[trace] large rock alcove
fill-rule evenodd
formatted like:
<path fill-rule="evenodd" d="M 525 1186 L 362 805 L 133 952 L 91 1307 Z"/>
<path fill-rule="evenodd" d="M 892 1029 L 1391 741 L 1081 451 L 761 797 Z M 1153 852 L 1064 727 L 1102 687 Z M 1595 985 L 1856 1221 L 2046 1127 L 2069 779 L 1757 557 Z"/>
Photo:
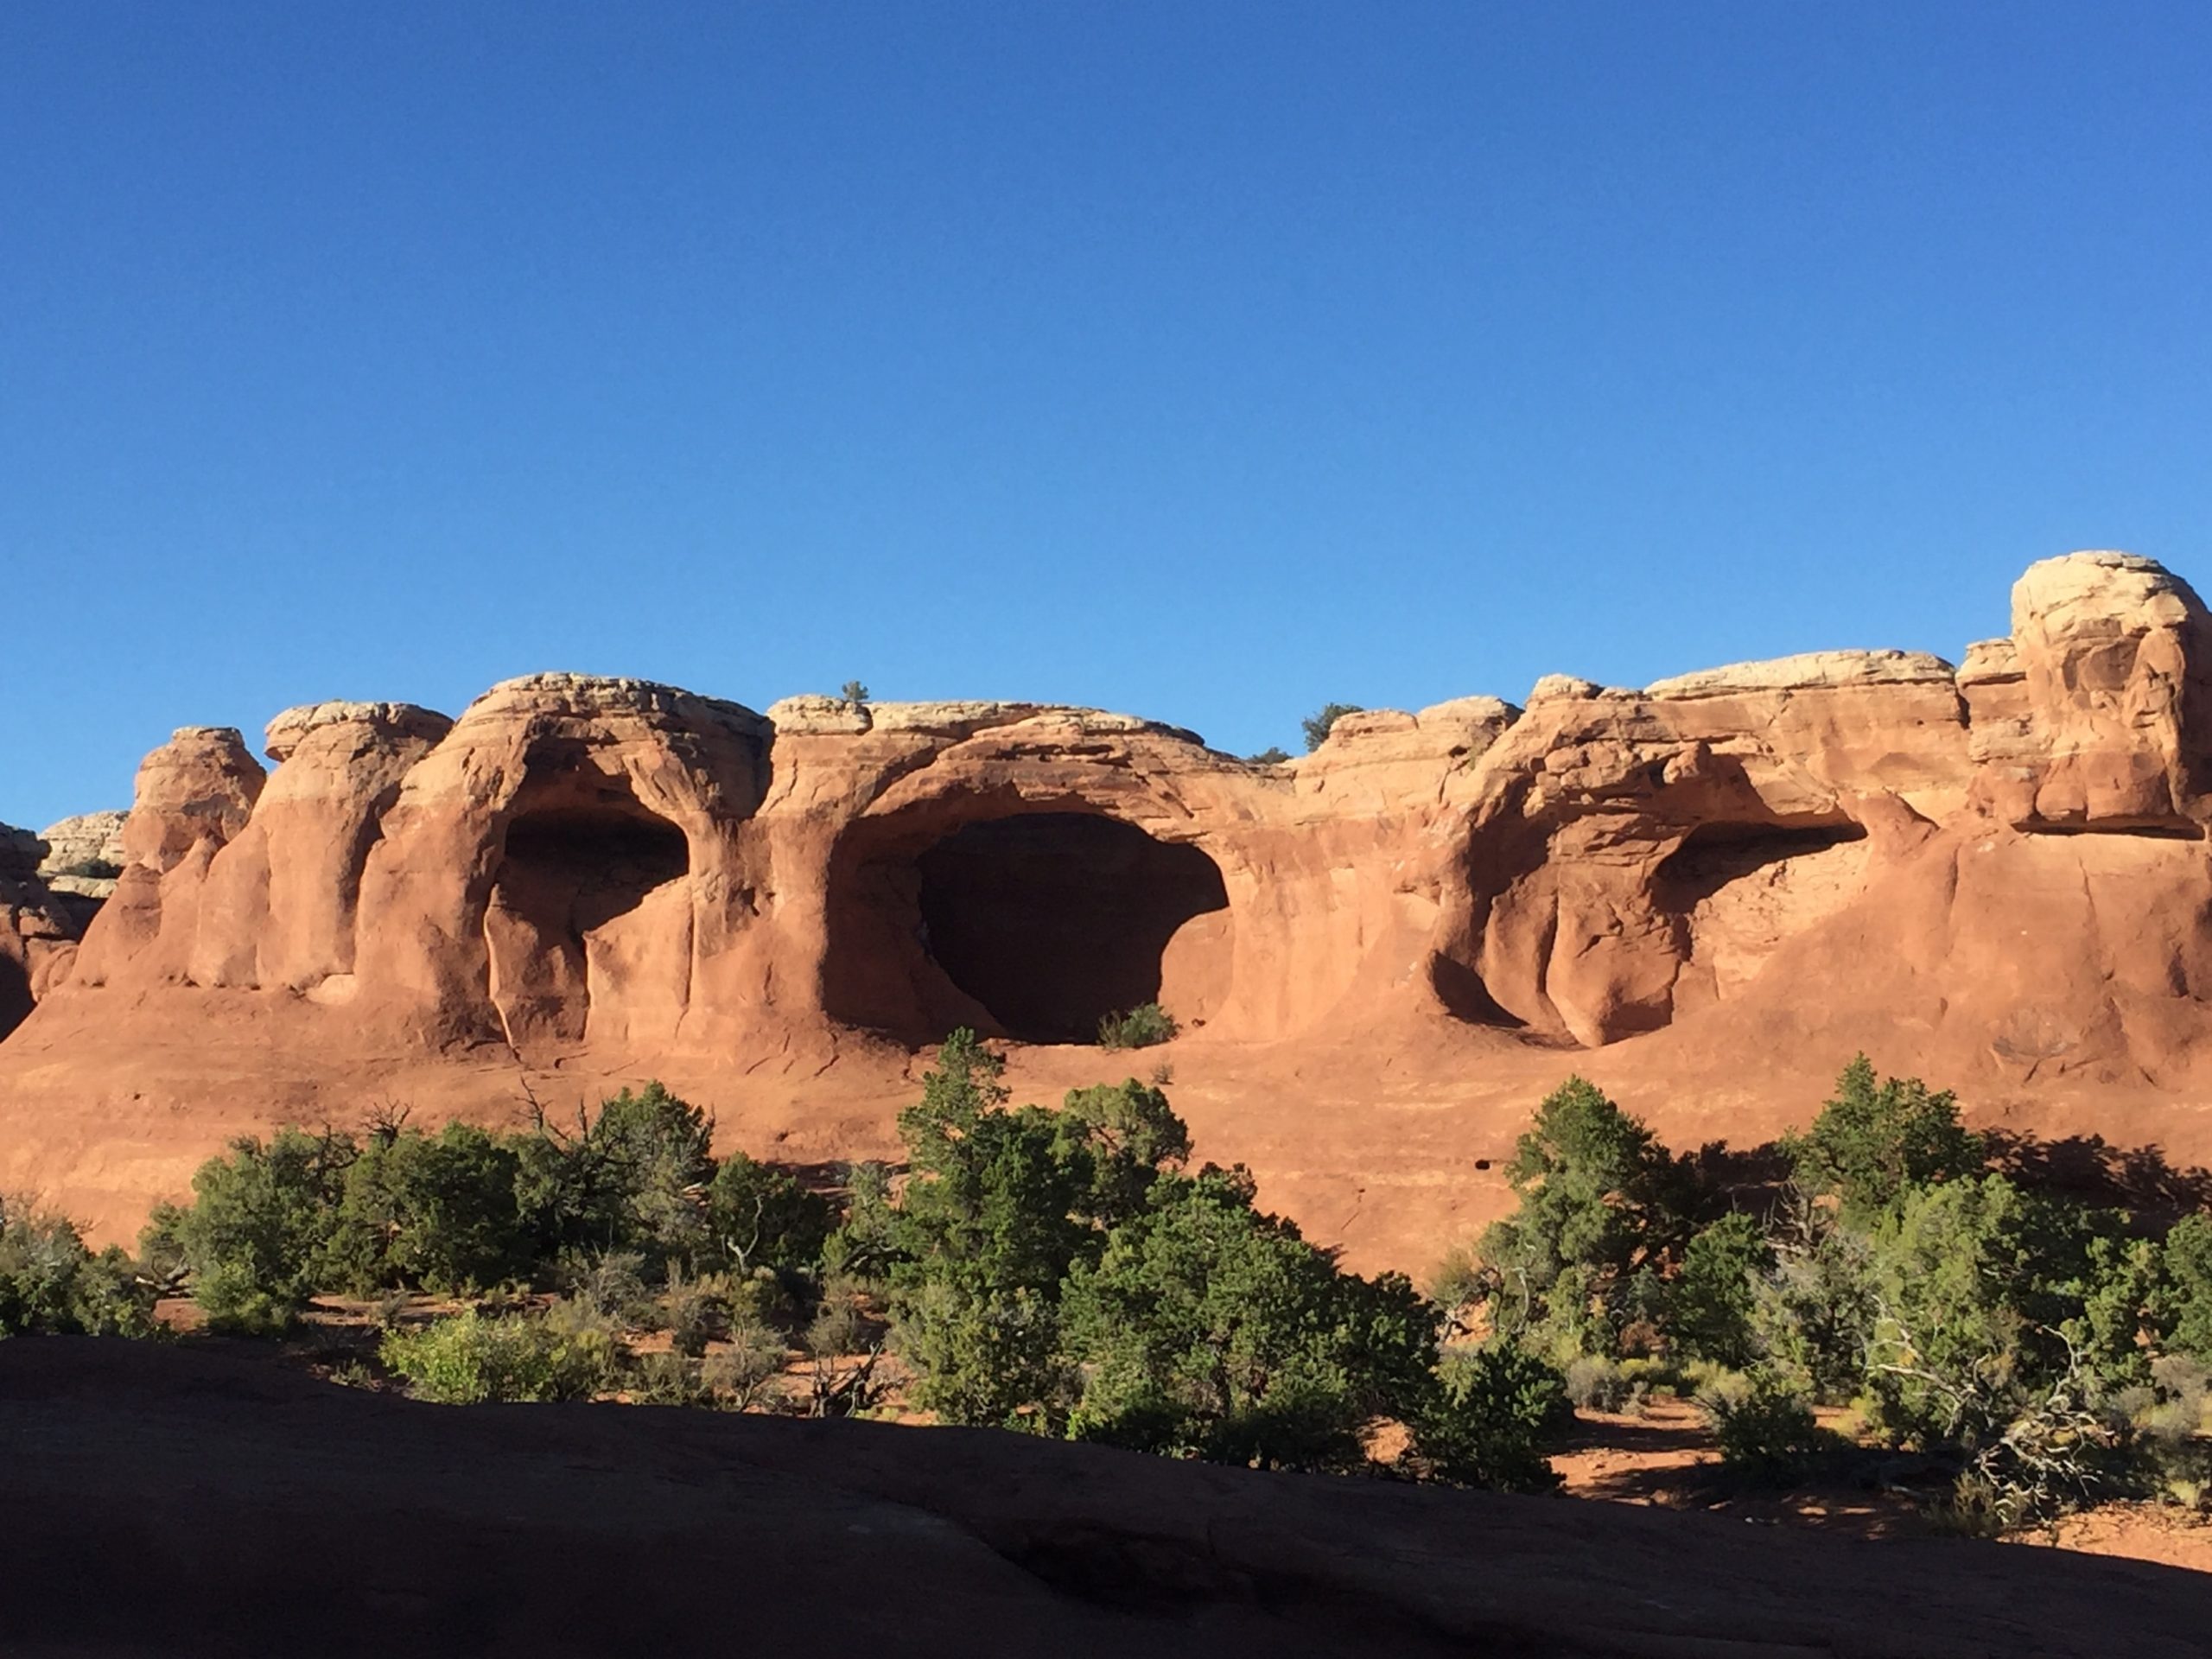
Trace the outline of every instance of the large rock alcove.
<path fill-rule="evenodd" d="M 1870 847 L 1864 827 L 1846 819 L 1822 823 L 1792 825 L 1715 823 L 1699 827 L 1658 867 L 1654 883 L 1653 901 L 1662 912 L 1678 918 L 1684 963 L 1675 988 L 1674 1010 L 1677 1016 L 1707 1002 L 1729 999 L 1747 986 L 1783 943 L 1840 912 L 1858 896 L 1864 884 Z"/>
<path fill-rule="evenodd" d="M 689 959 L 683 884 L 690 862 L 687 839 L 679 827 L 645 808 L 620 780 L 604 780 L 596 786 L 542 791 L 508 823 L 485 916 L 492 998 L 518 1052 L 541 1045 L 580 1042 L 607 1001 L 637 993 L 636 976 L 624 972 L 646 935 L 677 923 L 681 937 L 673 942 Z"/>
<path fill-rule="evenodd" d="M 824 998 L 829 1013 L 844 1022 L 931 1041 L 963 1022 L 1017 1041 L 1046 1044 L 1095 1042 L 1102 1016 L 1157 1000 L 1189 1022 L 1216 1001 L 1227 977 L 1227 894 L 1219 868 L 1200 848 L 1160 842 L 1130 823 L 1090 811 L 1047 811 L 978 817 L 928 830 L 888 829 L 850 836 L 833 865 Z"/>

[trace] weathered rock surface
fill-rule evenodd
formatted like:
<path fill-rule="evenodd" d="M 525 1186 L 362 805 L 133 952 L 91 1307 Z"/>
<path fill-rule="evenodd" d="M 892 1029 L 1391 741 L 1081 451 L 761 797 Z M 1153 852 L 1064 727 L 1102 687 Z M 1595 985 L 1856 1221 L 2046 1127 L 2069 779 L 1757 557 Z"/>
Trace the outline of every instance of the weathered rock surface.
<path fill-rule="evenodd" d="M 81 931 L 81 920 L 64 899 L 49 889 L 39 871 L 47 850 L 46 842 L 27 831 L 0 823 L 0 1038 L 13 1029 L 70 967 Z"/>
<path fill-rule="evenodd" d="M 39 875 L 51 891 L 103 901 L 111 894 L 124 859 L 123 832 L 129 814 L 124 810 L 105 810 L 74 816 L 49 825 L 38 834 L 47 849 L 39 866 Z"/>
<path fill-rule="evenodd" d="M 1206 1465 L 1006 1433 L 607 1405 L 435 1407 L 310 1381 L 255 1356 L 175 1344 L 46 1338 L 0 1343 L 0 1426 L 10 1502 L 0 1507 L 0 1630 L 11 1653 L 602 1656 L 655 1652 L 1096 1656 L 1637 1656 L 1643 1659 L 1986 1659 L 2181 1658 L 2202 1653 L 2212 1586 L 2203 1573 L 2047 1549 L 1950 1541 L 1867 1542 L 1745 1526 L 1738 1517 Z"/>
<path fill-rule="evenodd" d="M 1016 1085 L 1044 1093 L 1130 1065 L 1086 1046 L 1102 1014 L 1156 997 L 1184 1024 L 1168 1058 L 1205 1156 L 1251 1161 L 1276 1203 L 1363 1261 L 1422 1268 L 1502 1201 L 1494 1161 L 1542 1092 L 1574 1068 L 1611 1087 L 1672 1140 L 1757 1141 L 1809 1114 L 1853 1051 L 1960 1088 L 1983 1118 L 2212 1158 L 2207 988 L 2212 985 L 2212 622 L 2190 587 L 2146 559 L 2093 552 L 2036 564 L 2014 589 L 2010 637 L 1970 646 L 1961 671 L 1921 652 L 1822 652 L 1672 677 L 1640 692 L 1549 676 L 1520 709 L 1491 697 L 1344 716 L 1319 751 L 1281 766 L 1249 767 L 1174 727 L 1100 711 L 1007 702 L 901 704 L 791 697 L 762 714 L 648 682 L 540 674 L 494 687 L 454 721 L 400 704 L 321 703 L 271 722 L 266 777 L 234 731 L 188 728 L 146 760 L 121 841 L 126 870 L 67 967 L 52 953 L 36 1011 L 0 1049 L 0 1185 L 32 1182 L 119 1232 L 228 1134 L 296 1116 L 346 1118 L 389 1097 L 486 1118 L 659 1075 L 717 1109 L 726 1139 L 793 1159 L 884 1154 L 919 1050 L 961 1023 L 1014 1041 Z"/>

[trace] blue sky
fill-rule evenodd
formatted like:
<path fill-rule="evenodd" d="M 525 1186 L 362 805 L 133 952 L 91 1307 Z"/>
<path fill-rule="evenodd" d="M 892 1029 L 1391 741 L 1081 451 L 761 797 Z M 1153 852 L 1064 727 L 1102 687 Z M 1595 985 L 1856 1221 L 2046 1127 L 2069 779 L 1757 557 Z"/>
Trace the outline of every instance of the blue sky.
<path fill-rule="evenodd" d="M 2007 585 L 2030 560 L 2079 546 L 2122 546 L 2212 577 L 2212 7 L 2196 4 L 20 4 L 0 12 L 0 551 L 10 626 L 0 653 L 0 819 L 30 823 L 127 800 L 136 760 L 179 723 L 260 724 L 282 706 L 329 696 L 411 699 L 453 712 L 493 680 L 545 667 L 645 675 L 753 703 L 861 677 L 882 697 L 1016 696 L 1101 704 L 1193 725 L 1220 747 L 1296 747 L 1298 717 L 1327 699 L 1405 708 L 1475 691 L 1515 697 L 1551 670 L 1626 683 L 1740 658 L 1858 644 L 1957 651 L 2004 627 Z"/>

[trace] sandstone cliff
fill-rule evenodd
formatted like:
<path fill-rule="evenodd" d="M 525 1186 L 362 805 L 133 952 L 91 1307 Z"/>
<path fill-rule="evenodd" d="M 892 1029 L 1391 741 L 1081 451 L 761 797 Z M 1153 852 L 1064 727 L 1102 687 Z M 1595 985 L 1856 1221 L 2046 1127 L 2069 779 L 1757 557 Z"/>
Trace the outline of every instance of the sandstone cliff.
<path fill-rule="evenodd" d="M 73 912 L 67 899 L 48 887 L 40 871 L 47 843 L 27 831 L 0 823 L 0 1036 L 3 1036 L 29 1013 L 35 1002 L 67 976 L 86 918 Z"/>
<path fill-rule="evenodd" d="M 270 723 L 266 774 L 233 730 L 188 728 L 145 760 L 121 843 L 124 872 L 69 963 L 43 969 L 38 1009 L 0 1049 L 0 1185 L 36 1183 L 112 1227 L 131 1221 L 230 1132 L 291 1117 L 349 1119 L 385 1097 L 486 1117 L 658 1074 L 717 1108 L 727 1139 L 795 1159 L 882 1154 L 919 1050 L 959 1023 L 1014 1041 L 1016 1084 L 1041 1092 L 1128 1066 L 1084 1045 L 1103 1013 L 1157 997 L 1186 1028 L 1165 1055 L 1207 1156 L 1251 1160 L 1274 1201 L 1363 1258 L 1420 1268 L 1499 1202 L 1494 1160 L 1536 1096 L 1572 1068 L 1597 1077 L 1675 1140 L 1758 1141 L 1817 1107 L 1824 1083 L 1856 1049 L 1961 1088 L 1983 1117 L 2212 1157 L 2212 1125 L 2190 1102 L 2209 1075 L 2204 988 L 2212 982 L 2212 635 L 2195 593 L 2150 560 L 2088 552 L 2034 565 L 2014 588 L 2011 636 L 1971 646 L 1961 667 L 1904 652 L 1829 652 L 1689 674 L 1634 691 L 1548 677 L 1519 709 L 1491 697 L 1345 718 L 1318 753 L 1279 767 L 1249 767 L 1175 728 L 1090 710 L 1008 703 L 868 704 L 795 697 L 760 712 L 649 683 L 543 674 L 498 685 L 453 721 L 404 704 L 320 703 Z"/>

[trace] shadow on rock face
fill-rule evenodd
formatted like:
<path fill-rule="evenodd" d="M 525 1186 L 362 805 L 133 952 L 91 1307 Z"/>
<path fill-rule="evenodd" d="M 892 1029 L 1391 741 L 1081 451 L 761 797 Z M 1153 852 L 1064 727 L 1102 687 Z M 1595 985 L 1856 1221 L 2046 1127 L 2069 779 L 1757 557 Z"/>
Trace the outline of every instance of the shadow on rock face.
<path fill-rule="evenodd" d="M 909 832 L 843 848 L 831 875 L 825 1003 L 834 1018 L 928 1043 L 963 1023 L 1022 1042 L 1072 1044 L 1094 1042 L 1103 1016 L 1173 996 L 1170 944 L 1194 940 L 1180 967 L 1192 976 L 1226 977 L 1227 894 L 1219 868 L 1200 848 L 1160 842 L 1134 824 L 1095 812 L 1040 812 L 969 818 L 927 836 Z"/>
<path fill-rule="evenodd" d="M 494 998 L 518 1049 L 534 1040 L 577 1041 L 585 1036 L 594 997 L 594 945 L 612 925 L 640 909 L 657 891 L 682 880 L 689 872 L 688 845 L 680 830 L 629 799 L 588 806 L 564 806 L 526 813 L 509 827 L 485 920 Z"/>
<path fill-rule="evenodd" d="M 28 975 L 22 964 L 5 955 L 0 955 L 0 1039 L 3 1039 L 32 1012 L 33 1000 Z"/>

